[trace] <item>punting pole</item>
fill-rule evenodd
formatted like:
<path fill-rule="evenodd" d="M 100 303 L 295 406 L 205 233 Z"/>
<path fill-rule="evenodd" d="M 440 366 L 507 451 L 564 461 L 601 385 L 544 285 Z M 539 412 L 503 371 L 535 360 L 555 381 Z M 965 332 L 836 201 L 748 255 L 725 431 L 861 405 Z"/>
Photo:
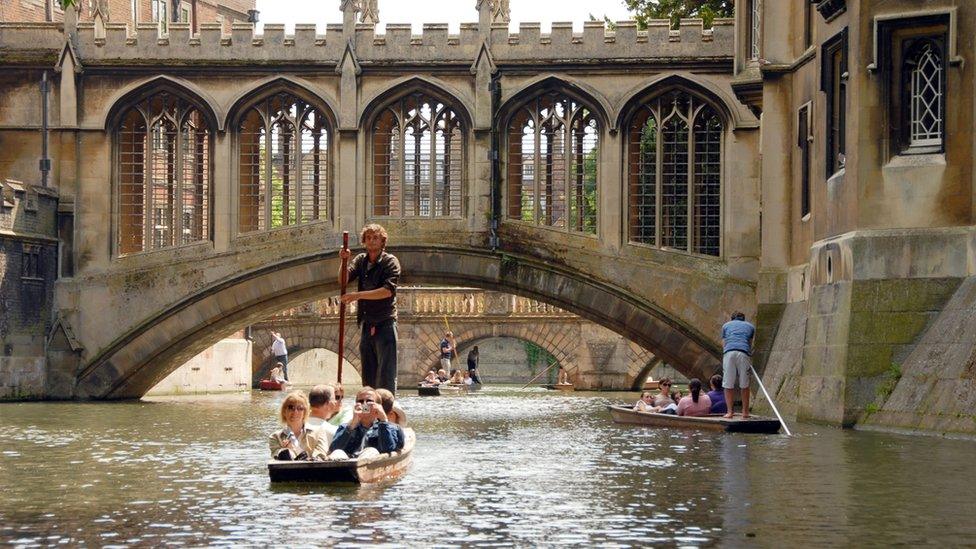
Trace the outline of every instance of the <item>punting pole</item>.
<path fill-rule="evenodd" d="M 783 419 L 776 406 L 775 403 L 767 391 L 761 379 L 755 370 L 750 364 L 750 369 L 755 376 L 763 393 L 769 402 L 781 425 L 788 436 L 792 435 L 786 423 Z"/>
<path fill-rule="evenodd" d="M 545 370 L 544 370 L 537 375 L 528 382 L 521 388 L 525 388 L 532 384 L 534 381 L 550 370 L 554 366 L 558 364 L 558 361 L 551 363 Z"/>
<path fill-rule="evenodd" d="M 340 385 L 342 382 L 342 375 L 345 327 L 346 304 L 340 300 L 339 311 L 338 351 L 337 352 L 338 361 L 337 370 L 337 380 Z M 341 261 L 340 274 L 340 298 L 346 294 L 347 281 L 348 259 L 343 257 Z M 343 242 L 342 251 L 348 251 L 349 232 L 343 230 Z"/>

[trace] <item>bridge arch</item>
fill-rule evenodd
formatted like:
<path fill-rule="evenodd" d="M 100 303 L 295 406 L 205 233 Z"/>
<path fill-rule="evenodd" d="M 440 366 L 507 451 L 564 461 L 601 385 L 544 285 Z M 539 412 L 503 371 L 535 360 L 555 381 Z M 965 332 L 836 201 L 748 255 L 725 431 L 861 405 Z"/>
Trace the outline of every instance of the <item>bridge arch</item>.
<path fill-rule="evenodd" d="M 312 335 L 305 331 L 300 334 L 287 327 L 276 328 L 288 344 L 289 364 L 303 354 L 314 349 L 323 349 L 335 352 L 338 348 L 338 341 L 337 332 L 333 330 L 314 330 Z M 252 376 L 254 384 L 267 375 L 275 363 L 275 358 L 271 352 L 272 337 L 264 331 L 252 334 Z M 362 364 L 359 352 L 359 332 L 355 329 L 347 329 L 345 337 L 346 341 L 343 357 L 357 372 L 362 378 Z"/>
<path fill-rule="evenodd" d="M 109 107 L 101 121 L 101 125 L 106 131 L 113 132 L 119 125 L 123 114 L 132 106 L 147 97 L 162 92 L 167 92 L 180 97 L 194 105 L 201 112 L 213 131 L 223 131 L 224 127 L 223 123 L 224 119 L 223 112 L 216 100 L 207 92 L 195 84 L 182 78 L 165 75 L 161 75 L 140 80 L 123 87 L 109 102 Z"/>
<path fill-rule="evenodd" d="M 78 370 L 73 396 L 77 398 L 137 398 L 187 360 L 230 333 L 268 317 L 274 313 L 337 292 L 338 253 L 332 250 L 305 255 L 239 273 L 202 288 L 146 319 L 96 353 Z M 719 369 L 719 347 L 674 312 L 661 308 L 654 299 L 640 298 L 620 286 L 529 256 L 496 253 L 481 248 L 404 246 L 390 248 L 409 269 L 402 282 L 406 284 L 434 284 L 476 287 L 519 295 L 546 302 L 597 323 L 637 343 L 690 376 L 704 377 Z"/>

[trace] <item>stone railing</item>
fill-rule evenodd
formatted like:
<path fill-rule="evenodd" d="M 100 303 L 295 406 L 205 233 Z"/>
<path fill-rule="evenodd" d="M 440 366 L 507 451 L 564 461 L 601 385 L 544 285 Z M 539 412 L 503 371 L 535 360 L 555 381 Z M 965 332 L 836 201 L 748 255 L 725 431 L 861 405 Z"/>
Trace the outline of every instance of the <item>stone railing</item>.
<path fill-rule="evenodd" d="M 528 298 L 502 293 L 469 288 L 411 287 L 400 287 L 397 295 L 398 311 L 401 316 L 436 317 L 525 316 L 570 317 L 574 315 L 554 306 Z M 273 316 L 271 319 L 308 316 L 323 317 L 336 317 L 339 312 L 339 301 L 337 295 L 329 298 L 308 303 L 301 306 L 283 311 Z M 356 307 L 355 303 L 346 308 L 348 314 L 355 315 Z"/>

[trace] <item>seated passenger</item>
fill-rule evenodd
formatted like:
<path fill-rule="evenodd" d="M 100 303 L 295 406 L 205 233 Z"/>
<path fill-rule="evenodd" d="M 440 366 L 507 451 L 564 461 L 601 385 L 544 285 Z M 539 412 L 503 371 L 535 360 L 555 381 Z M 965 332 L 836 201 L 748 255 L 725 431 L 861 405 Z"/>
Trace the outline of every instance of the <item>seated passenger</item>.
<path fill-rule="evenodd" d="M 330 445 L 338 426 L 332 424 L 327 421 L 338 413 L 341 406 L 335 397 L 335 389 L 330 385 L 316 385 L 310 390 L 309 395 L 310 412 L 306 424 L 309 428 L 319 430 L 326 438 L 326 445 Z"/>
<path fill-rule="evenodd" d="M 397 424 L 403 427 L 407 427 L 406 413 L 395 400 L 393 393 L 386 389 L 377 389 L 376 393 L 380 401 L 384 411 L 387 415 L 389 421 Z"/>
<path fill-rule="evenodd" d="M 449 378 L 446 371 L 443 369 L 439 369 L 437 373 L 437 377 L 440 382 L 444 383 L 448 382 Z"/>
<path fill-rule="evenodd" d="M 428 372 L 426 377 L 422 380 L 421 384 L 436 385 L 440 383 L 440 381 L 437 376 L 434 370 Z"/>
<path fill-rule="evenodd" d="M 659 381 L 659 393 L 654 396 L 653 405 L 660 408 L 667 406 L 672 400 L 670 392 L 672 385 L 671 378 L 665 377 Z"/>
<path fill-rule="evenodd" d="M 269 380 L 280 383 L 285 381 L 283 373 L 283 365 L 281 362 L 277 362 L 275 366 L 272 369 L 269 374 Z"/>
<path fill-rule="evenodd" d="M 677 414 L 680 416 L 707 416 L 710 412 L 711 406 L 711 402 L 707 394 L 701 394 L 702 385 L 700 380 L 694 377 L 689 383 L 690 395 L 682 398 L 678 404 Z"/>
<path fill-rule="evenodd" d="M 710 414 L 725 414 L 727 411 L 724 392 L 722 384 L 723 380 L 722 375 L 717 374 L 710 377 L 710 385 L 711 389 L 707 394 L 711 402 Z"/>
<path fill-rule="evenodd" d="M 280 418 L 284 427 L 269 436 L 269 445 L 272 457 L 279 460 L 320 460 L 325 458 L 329 447 L 323 434 L 306 426 L 310 408 L 309 402 L 304 392 L 300 391 L 295 391 L 288 394 L 281 404 L 280 411 Z"/>
<path fill-rule="evenodd" d="M 337 404 L 337 409 L 334 415 L 333 415 L 328 418 L 328 422 L 337 428 L 341 425 L 347 424 L 352 418 L 353 412 L 351 407 L 343 407 L 342 403 L 344 395 L 344 390 L 341 383 L 330 383 L 334 390 L 335 397 Z"/>
<path fill-rule="evenodd" d="M 644 391 L 642 394 L 640 399 L 634 405 L 633 409 L 637 411 L 659 411 L 656 409 L 651 409 L 656 407 L 654 407 L 654 395 L 649 391 Z"/>
<path fill-rule="evenodd" d="M 471 376 L 472 371 L 466 371 L 468 372 L 464 372 L 463 381 L 464 384 L 469 386 L 474 384 L 474 381 Z"/>
<path fill-rule="evenodd" d="M 377 401 L 376 391 L 368 386 L 362 388 L 357 394 L 353 417 L 349 424 L 340 426 L 329 449 L 331 459 L 341 459 L 363 457 L 396 451 L 403 448 L 405 441 L 404 432 L 400 426 L 389 421 L 381 403 Z"/>
<path fill-rule="evenodd" d="M 449 383 L 456 384 L 462 384 L 464 380 L 461 371 L 457 369 L 452 370 L 452 371 Z"/>

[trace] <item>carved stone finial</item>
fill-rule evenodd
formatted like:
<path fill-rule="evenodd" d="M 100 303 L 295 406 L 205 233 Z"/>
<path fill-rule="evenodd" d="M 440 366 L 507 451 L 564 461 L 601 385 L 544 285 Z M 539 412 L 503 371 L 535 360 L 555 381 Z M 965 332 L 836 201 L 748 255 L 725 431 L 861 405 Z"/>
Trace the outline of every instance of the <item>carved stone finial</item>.
<path fill-rule="evenodd" d="M 492 5 L 491 7 L 492 23 L 510 23 L 511 19 L 510 12 L 510 0 L 490 0 Z"/>
<path fill-rule="evenodd" d="M 350 9 L 356 12 L 360 11 L 359 0 L 341 0 L 339 7 L 340 11 L 344 12 Z"/>
<path fill-rule="evenodd" d="M 360 22 L 366 24 L 377 25 L 380 21 L 379 17 L 378 0 L 361 0 L 360 7 L 361 9 Z"/>

